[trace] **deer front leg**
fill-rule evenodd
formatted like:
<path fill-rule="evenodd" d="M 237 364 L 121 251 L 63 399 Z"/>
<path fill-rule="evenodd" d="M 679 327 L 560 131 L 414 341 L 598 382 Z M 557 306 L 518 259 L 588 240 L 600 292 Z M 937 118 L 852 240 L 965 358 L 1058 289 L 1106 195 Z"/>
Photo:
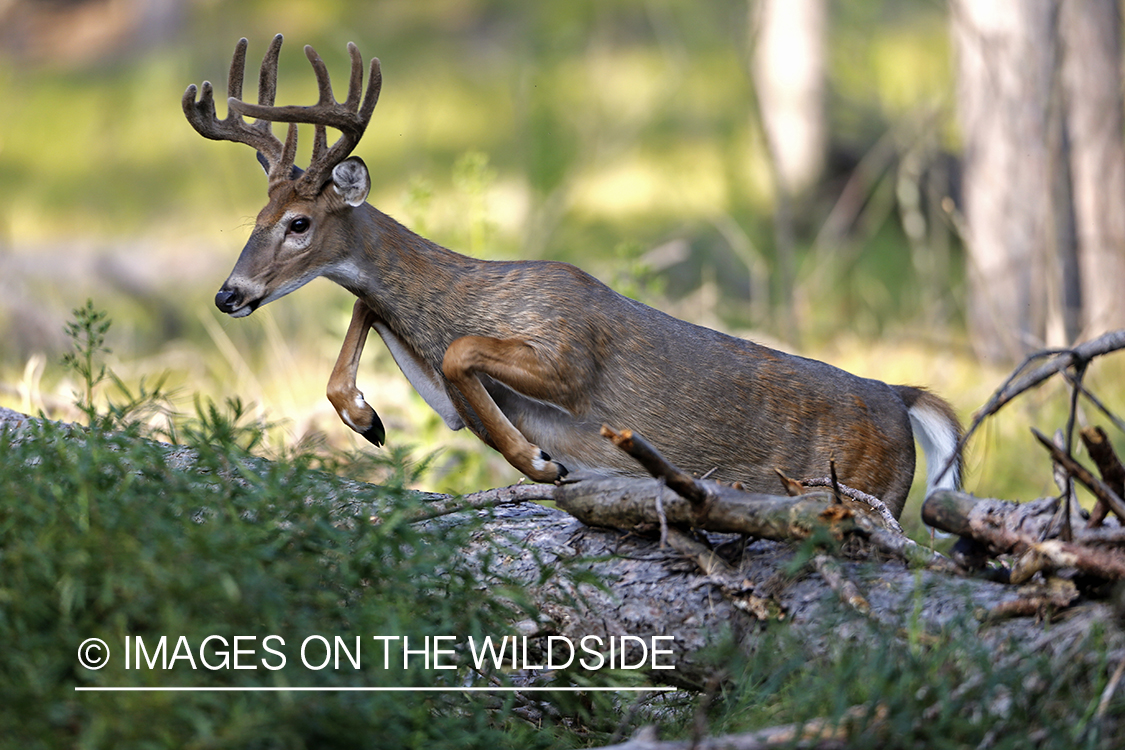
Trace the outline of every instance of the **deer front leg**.
<path fill-rule="evenodd" d="M 385 439 L 385 429 L 377 413 L 366 402 L 361 391 L 357 388 L 356 378 L 362 352 L 370 329 L 375 321 L 374 313 L 360 300 L 356 300 L 348 329 L 341 350 L 331 374 L 327 388 L 327 396 L 344 423 L 376 446 L 381 446 Z"/>
<path fill-rule="evenodd" d="M 565 477 L 568 471 L 537 446 L 528 441 L 501 410 L 481 382 L 479 375 L 484 374 L 524 395 L 548 401 L 560 391 L 558 377 L 541 361 L 532 347 L 521 340 L 466 336 L 454 340 L 445 353 L 442 365 L 444 375 L 464 397 L 485 428 L 491 441 L 509 463 L 534 481 L 553 482 Z"/>

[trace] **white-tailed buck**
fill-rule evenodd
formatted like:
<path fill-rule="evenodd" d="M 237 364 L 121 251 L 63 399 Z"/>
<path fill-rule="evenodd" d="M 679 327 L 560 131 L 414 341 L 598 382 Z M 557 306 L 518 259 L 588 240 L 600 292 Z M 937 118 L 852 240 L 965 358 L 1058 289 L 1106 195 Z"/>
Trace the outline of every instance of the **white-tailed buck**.
<path fill-rule="evenodd" d="M 313 106 L 274 106 L 281 36 L 276 36 L 262 63 L 257 105 L 241 101 L 247 40 L 238 42 L 228 75 L 228 116 L 217 119 L 211 83 L 188 87 L 182 102 L 188 121 L 206 138 L 244 143 L 256 149 L 268 176 L 268 201 L 228 279 L 215 297 L 217 307 L 239 318 L 323 275 L 358 297 L 346 337 L 328 385 L 328 397 L 347 425 L 377 445 L 385 440 L 383 425 L 354 382 L 368 330 L 376 330 L 409 381 L 452 430 L 467 428 L 533 481 L 554 482 L 576 468 L 605 473 L 640 474 L 639 465 L 598 434 L 602 424 L 637 430 L 679 467 L 771 493 L 781 489 L 775 468 L 794 478 L 826 475 L 833 459 L 842 483 L 880 497 L 898 516 L 914 476 L 916 435 L 927 456 L 930 488 L 959 484 L 958 421 L 947 403 L 922 389 L 860 378 L 821 362 L 793 356 L 682 321 L 619 294 L 570 264 L 543 261 L 499 262 L 468 258 L 423 239 L 365 202 L 372 182 L 363 160 L 351 155 L 370 119 L 382 85 L 378 59 L 371 60 L 368 90 L 363 94 L 363 61 L 354 45 L 349 45 L 352 66 L 346 101 L 336 102 L 325 64 L 310 47 L 304 48 L 318 80 L 319 101 Z M 305 172 L 294 166 L 298 122 L 316 126 L 311 163 Z M 273 122 L 290 123 L 284 144 L 271 132 Z M 333 146 L 326 145 L 329 126 L 342 134 Z M 952 459 L 952 469 L 939 477 L 939 470 Z"/>

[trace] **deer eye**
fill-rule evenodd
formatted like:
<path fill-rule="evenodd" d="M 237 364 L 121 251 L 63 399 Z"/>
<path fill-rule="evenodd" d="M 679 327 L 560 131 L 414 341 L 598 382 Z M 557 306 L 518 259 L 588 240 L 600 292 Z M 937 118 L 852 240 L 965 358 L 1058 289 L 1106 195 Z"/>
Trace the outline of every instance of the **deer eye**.
<path fill-rule="evenodd" d="M 308 231 L 311 225 L 310 219 L 306 217 L 296 217 L 289 223 L 287 231 L 292 234 L 302 234 Z"/>

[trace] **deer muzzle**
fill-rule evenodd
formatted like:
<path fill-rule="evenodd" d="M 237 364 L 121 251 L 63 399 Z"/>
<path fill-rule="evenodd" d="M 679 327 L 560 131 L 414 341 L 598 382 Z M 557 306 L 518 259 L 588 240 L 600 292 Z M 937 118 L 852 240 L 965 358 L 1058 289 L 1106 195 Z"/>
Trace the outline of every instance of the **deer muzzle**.
<path fill-rule="evenodd" d="M 243 317 L 253 312 L 257 305 L 253 303 L 246 303 L 242 294 L 236 290 L 230 289 L 225 286 L 215 295 L 215 302 L 216 306 L 220 311 L 233 317 Z"/>

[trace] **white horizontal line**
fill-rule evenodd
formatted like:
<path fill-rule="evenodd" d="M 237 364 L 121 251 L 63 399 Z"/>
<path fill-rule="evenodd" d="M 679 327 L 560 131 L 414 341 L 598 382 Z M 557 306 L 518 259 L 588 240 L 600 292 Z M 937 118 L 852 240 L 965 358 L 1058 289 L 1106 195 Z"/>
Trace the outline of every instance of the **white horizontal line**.
<path fill-rule="evenodd" d="M 578 687 L 572 686 L 554 687 L 544 686 L 522 687 L 503 687 L 481 686 L 459 687 L 266 687 L 115 687 L 111 686 L 99 687 L 83 687 L 77 686 L 73 689 L 77 692 L 537 692 L 652 692 L 677 690 L 672 686 L 651 687 Z"/>

